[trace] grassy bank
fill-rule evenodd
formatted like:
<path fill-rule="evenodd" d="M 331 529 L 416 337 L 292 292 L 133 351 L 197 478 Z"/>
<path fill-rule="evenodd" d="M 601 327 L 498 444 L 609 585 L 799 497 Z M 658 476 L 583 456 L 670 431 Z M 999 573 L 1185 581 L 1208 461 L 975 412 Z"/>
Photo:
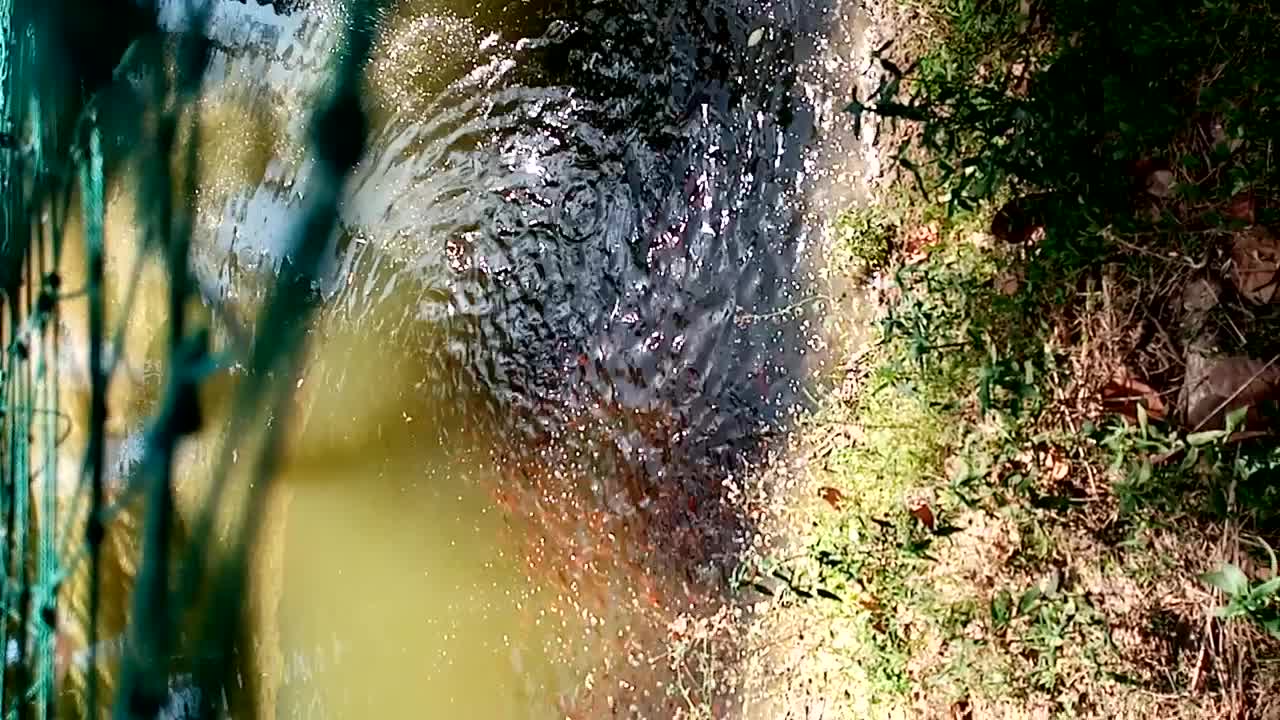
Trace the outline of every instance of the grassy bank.
<path fill-rule="evenodd" d="M 1279 243 L 1270 229 L 1280 217 L 1279 82 L 1280 13 L 1250 2 L 1145 2 L 929 0 L 886 8 L 899 37 L 880 51 L 881 88 L 849 107 L 856 120 L 880 123 L 881 141 L 897 160 L 870 208 L 852 210 L 837 223 L 831 257 L 836 278 L 855 278 L 878 307 L 872 330 L 840 337 L 845 361 L 823 405 L 800 435 L 793 469 L 803 475 L 803 499 L 792 517 L 795 546 L 764 551 L 739 579 L 744 592 L 760 593 L 763 622 L 795 647 L 777 663 L 788 670 L 786 707 L 817 717 L 1280 717 L 1280 590 L 1274 548 L 1280 548 L 1280 455 L 1275 442 L 1280 336 Z"/>

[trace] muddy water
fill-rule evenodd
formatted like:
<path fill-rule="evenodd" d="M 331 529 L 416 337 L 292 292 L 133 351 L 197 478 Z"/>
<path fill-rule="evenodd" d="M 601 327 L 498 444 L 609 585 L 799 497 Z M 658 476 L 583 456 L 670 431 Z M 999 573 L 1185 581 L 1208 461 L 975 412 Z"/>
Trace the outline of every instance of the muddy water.
<path fill-rule="evenodd" d="M 369 76 L 373 124 L 368 154 L 351 180 L 319 289 L 324 299 L 304 369 L 279 504 L 260 551 L 274 578 L 256 588 L 270 607 L 254 638 L 268 656 L 264 715 L 286 717 L 668 717 L 694 703 L 730 713 L 733 693 L 708 668 L 720 649 L 683 654 L 685 619 L 707 618 L 722 606 L 735 559 L 753 536 L 745 472 L 762 440 L 785 429 L 797 403 L 813 348 L 812 230 L 803 213 L 822 105 L 802 79 L 822 44 L 830 14 L 822 0 L 613 2 L 416 0 L 389 4 Z M 344 20 L 336 4 L 261 5 L 222 0 L 208 29 L 216 47 L 202 106 L 200 225 L 196 269 L 211 298 L 228 307 L 253 308 L 282 259 L 309 170 L 301 140 L 308 99 L 317 92 Z M 163 25 L 179 31 L 184 15 L 177 2 L 162 5 Z"/>

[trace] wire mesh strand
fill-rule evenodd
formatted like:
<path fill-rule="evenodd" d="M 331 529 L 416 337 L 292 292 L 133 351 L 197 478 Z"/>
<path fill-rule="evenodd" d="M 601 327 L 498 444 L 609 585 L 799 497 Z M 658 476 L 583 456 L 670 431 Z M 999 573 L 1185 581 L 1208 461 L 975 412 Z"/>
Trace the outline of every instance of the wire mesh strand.
<path fill-rule="evenodd" d="M 0 0 L 0 281 L 0 332 L 5 350 L 0 366 L 0 473 L 0 646 L 5 658 L 0 678 L 0 713 L 4 718 L 53 717 L 69 709 L 95 717 L 156 717 L 166 708 L 175 671 L 193 673 L 200 702 L 190 715 L 225 716 L 234 689 L 250 555 L 270 479 L 276 469 L 288 395 L 269 380 L 301 362 L 307 321 L 318 302 L 312 287 L 326 241 L 335 229 L 344 181 L 364 151 L 365 122 L 359 90 L 375 32 L 376 3 L 356 0 L 348 4 L 345 41 L 336 59 L 328 95 L 316 101 L 309 147 L 317 169 L 305 194 L 309 199 L 293 229 L 290 259 L 262 311 L 247 357 L 250 372 L 237 387 L 219 464 L 209 479 L 209 499 L 188 533 L 176 523 L 172 484 L 176 450 L 199 423 L 196 388 L 207 373 L 209 329 L 186 315 L 195 290 L 188 265 L 193 239 L 198 113 L 182 113 L 198 96 L 208 49 L 201 33 L 190 33 L 179 43 L 177 73 L 155 72 L 148 101 L 159 118 L 157 136 L 136 144 L 154 154 L 141 160 L 140 237 L 111 238 L 113 243 L 140 243 L 148 259 L 165 267 L 169 284 L 167 377 L 159 407 L 147 426 L 142 461 L 129 477 L 108 479 L 107 426 L 109 393 L 136 289 L 131 286 L 117 327 L 108 327 L 104 267 L 111 252 L 105 232 L 106 200 L 113 164 L 106 156 L 96 103 L 82 79 L 100 71 L 77 68 L 56 29 L 73 3 Z M 87 312 L 88 417 L 74 419 L 64 410 L 65 300 L 80 293 Z M 247 493 L 224 494 L 231 477 L 226 460 L 243 439 L 239 429 L 265 425 L 270 429 L 257 446 Z M 128 611 L 120 657 L 108 659 L 102 622 L 108 615 L 107 595 L 124 591 L 103 578 L 136 574 L 130 599 L 110 598 Z M 234 499 L 230 514 L 243 518 L 230 550 L 216 552 L 215 520 Z M 83 422 L 84 457 L 67 458 L 64 444 L 75 422 Z M 65 237 L 68 213 L 79 214 L 80 237 Z M 83 685 L 74 704 L 63 697 L 73 677 Z M 86 625 L 84 648 L 71 644 L 75 623 Z M 82 289 L 61 286 L 71 273 L 86 280 Z M 172 172 L 174 157 L 186 161 L 182 173 Z M 79 243 L 76 252 L 63 253 L 66 243 Z"/>

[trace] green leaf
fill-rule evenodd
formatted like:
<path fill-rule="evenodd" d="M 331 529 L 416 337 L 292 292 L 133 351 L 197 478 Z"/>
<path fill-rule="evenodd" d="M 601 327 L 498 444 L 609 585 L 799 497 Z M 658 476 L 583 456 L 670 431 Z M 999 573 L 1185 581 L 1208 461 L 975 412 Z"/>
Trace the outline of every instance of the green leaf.
<path fill-rule="evenodd" d="M 1249 594 L 1249 600 L 1252 602 L 1259 602 L 1264 601 L 1280 593 L 1280 577 L 1274 577 L 1274 578 L 1254 587 Z"/>
<path fill-rule="evenodd" d="M 1188 449 L 1184 460 L 1180 465 L 1180 469 L 1184 471 L 1189 470 L 1194 467 L 1199 461 L 1201 452 L 1200 448 L 1193 447 Z"/>
<path fill-rule="evenodd" d="M 991 599 L 991 614 L 993 623 L 997 629 L 1002 629 L 1007 626 L 1011 618 L 1011 611 L 1012 599 L 1009 593 L 1005 590 L 1001 590 Z"/>
<path fill-rule="evenodd" d="M 980 379 L 978 393 L 979 407 L 982 415 L 984 416 L 991 410 L 991 372 L 989 368 L 983 368 L 980 374 Z"/>
<path fill-rule="evenodd" d="M 1153 466 L 1150 459 L 1144 458 L 1135 475 L 1134 481 L 1138 484 L 1146 484 L 1151 480 L 1153 473 Z"/>
<path fill-rule="evenodd" d="M 879 89 L 877 98 L 879 103 L 892 102 L 892 99 L 897 96 L 900 90 L 901 79 L 896 78 L 882 85 Z"/>
<path fill-rule="evenodd" d="M 1221 430 L 1216 430 L 1212 431 L 1205 431 L 1191 434 L 1187 437 L 1187 441 L 1191 446 L 1196 447 L 1203 446 L 1220 440 L 1226 437 L 1227 433 Z"/>
<path fill-rule="evenodd" d="M 1240 617 L 1247 614 L 1246 609 L 1234 603 L 1229 604 L 1229 605 L 1217 608 L 1214 613 L 1216 617 L 1223 619 L 1230 619 Z"/>
<path fill-rule="evenodd" d="M 1245 406 L 1232 411 L 1227 415 L 1225 429 L 1226 434 L 1230 435 L 1243 426 L 1249 410 L 1249 406 Z"/>
<path fill-rule="evenodd" d="M 1146 440 L 1150 436 L 1148 416 L 1143 403 L 1140 402 L 1136 404 L 1137 418 L 1142 437 Z"/>
<path fill-rule="evenodd" d="M 819 586 L 814 590 L 818 596 L 823 598 L 842 602 L 843 600 L 839 595 L 823 587 Z"/>
<path fill-rule="evenodd" d="M 883 117 L 896 118 L 918 121 L 923 121 L 928 119 L 928 114 L 920 108 L 896 102 L 888 102 L 882 101 L 877 104 L 873 110 L 875 113 Z"/>
<path fill-rule="evenodd" d="M 923 177 L 917 165 L 912 161 L 905 157 L 899 155 L 897 159 L 898 164 L 912 174 L 918 189 L 921 194 L 928 194 L 928 192 Z"/>
<path fill-rule="evenodd" d="M 1018 610 L 1019 614 L 1027 614 L 1041 598 L 1042 593 L 1039 587 L 1032 587 L 1025 592 L 1020 598 L 1018 604 Z"/>
<path fill-rule="evenodd" d="M 862 116 L 867 107 L 855 98 L 845 108 L 845 112 L 852 114 L 854 123 L 854 130 L 855 136 L 861 136 L 862 130 Z"/>
<path fill-rule="evenodd" d="M 1224 563 L 1218 571 L 1202 575 L 1201 580 L 1207 584 L 1220 590 L 1230 596 L 1240 596 L 1249 592 L 1249 580 L 1243 571 L 1235 565 L 1230 563 Z"/>

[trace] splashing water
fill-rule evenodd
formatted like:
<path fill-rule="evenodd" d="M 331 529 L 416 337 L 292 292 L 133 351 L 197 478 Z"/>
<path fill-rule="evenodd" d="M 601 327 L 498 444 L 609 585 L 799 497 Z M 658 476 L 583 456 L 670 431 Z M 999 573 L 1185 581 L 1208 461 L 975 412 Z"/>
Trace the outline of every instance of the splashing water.
<path fill-rule="evenodd" d="M 255 588 L 264 620 L 254 640 L 269 657 L 263 702 L 283 717 L 428 716 L 521 717 L 668 716 L 694 700 L 724 712 L 732 689 L 669 658 L 673 625 L 720 610 L 730 570 L 753 536 L 745 479 L 762 443 L 793 419 L 810 360 L 813 234 L 804 209 L 824 107 L 802 79 L 823 46 L 832 7 L 822 0 L 601 2 L 405 0 L 385 11 L 368 78 L 373 123 L 369 151 L 350 181 L 316 292 L 324 299 L 298 387 L 297 426 L 260 560 L 270 581 Z M 209 299 L 249 326 L 287 247 L 286 231 L 309 173 L 301 120 L 322 86 L 344 18 L 337 3 L 246 4 L 218 1 L 207 31 L 215 47 L 201 104 L 200 189 L 195 271 Z M 128 108 L 143 67 L 127 56 L 105 107 Z M 182 31 L 185 2 L 160 4 L 161 27 Z M 122 210 L 108 213 L 109 228 L 126 237 L 132 219 Z M 188 453 L 189 483 L 207 463 L 198 445 Z M 118 120 L 117 146 L 127 150 L 133 115 Z M 128 183 L 117 188 L 111 207 L 129 207 Z"/>

